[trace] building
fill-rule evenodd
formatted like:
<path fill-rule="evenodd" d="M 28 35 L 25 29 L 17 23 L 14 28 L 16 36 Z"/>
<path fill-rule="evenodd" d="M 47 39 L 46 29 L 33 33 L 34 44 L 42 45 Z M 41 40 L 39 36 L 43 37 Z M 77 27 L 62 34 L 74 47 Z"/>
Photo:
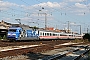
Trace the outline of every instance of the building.
<path fill-rule="evenodd" d="M 54 27 L 46 27 L 46 30 L 53 31 L 54 29 Z"/>
<path fill-rule="evenodd" d="M 24 29 L 28 29 L 33 28 L 27 25 L 21 24 L 14 24 L 8 23 L 2 20 L 0 23 L 0 39 L 1 39 L 5 36 L 6 37 L 7 36 L 8 28 L 11 27 L 22 27 Z"/>
<path fill-rule="evenodd" d="M 8 29 L 11 25 L 11 23 L 8 23 L 2 20 L 0 23 L 0 37 L 7 36 L 7 33 Z"/>

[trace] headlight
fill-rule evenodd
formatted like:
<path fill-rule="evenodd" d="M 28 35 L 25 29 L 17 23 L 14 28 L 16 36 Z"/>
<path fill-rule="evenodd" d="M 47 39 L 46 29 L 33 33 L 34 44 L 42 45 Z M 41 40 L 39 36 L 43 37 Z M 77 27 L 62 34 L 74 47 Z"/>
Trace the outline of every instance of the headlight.
<path fill-rule="evenodd" d="M 15 35 L 17 34 L 13 34 L 11 35 Z"/>
<path fill-rule="evenodd" d="M 8 35 L 10 35 L 9 33 Z"/>

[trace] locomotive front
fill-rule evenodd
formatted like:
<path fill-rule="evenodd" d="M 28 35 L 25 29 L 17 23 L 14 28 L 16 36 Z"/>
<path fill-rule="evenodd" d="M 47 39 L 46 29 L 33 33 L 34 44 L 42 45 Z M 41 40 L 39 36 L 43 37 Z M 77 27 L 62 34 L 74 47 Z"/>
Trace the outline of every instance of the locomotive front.
<path fill-rule="evenodd" d="M 9 28 L 8 30 L 7 39 L 12 40 L 18 40 L 18 39 L 20 36 L 21 32 L 21 28 Z"/>

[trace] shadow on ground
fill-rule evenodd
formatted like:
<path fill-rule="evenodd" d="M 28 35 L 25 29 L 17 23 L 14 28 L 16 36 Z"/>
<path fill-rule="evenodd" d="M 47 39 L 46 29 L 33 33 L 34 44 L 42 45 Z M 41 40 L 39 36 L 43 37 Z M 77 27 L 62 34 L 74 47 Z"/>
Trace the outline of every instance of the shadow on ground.
<path fill-rule="evenodd" d="M 30 52 L 27 54 L 23 54 L 28 56 L 28 59 L 32 60 L 36 60 L 45 58 L 46 57 L 51 55 L 44 55 L 40 53 L 36 53 Z"/>

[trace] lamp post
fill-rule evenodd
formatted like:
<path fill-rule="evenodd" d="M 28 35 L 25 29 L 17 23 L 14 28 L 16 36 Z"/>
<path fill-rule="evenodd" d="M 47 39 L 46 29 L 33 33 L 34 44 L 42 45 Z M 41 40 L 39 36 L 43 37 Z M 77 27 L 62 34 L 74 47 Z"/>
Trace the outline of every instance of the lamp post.
<path fill-rule="evenodd" d="M 67 31 L 69 34 L 70 30 L 69 32 L 70 28 L 70 25 L 79 26 L 80 28 L 79 34 L 80 32 L 80 35 L 82 31 L 81 30 L 81 25 L 77 25 L 76 23 L 70 23 L 70 21 L 68 21 L 68 31 Z"/>
<path fill-rule="evenodd" d="M 70 31 L 69 26 L 70 24 L 68 20 L 68 22 L 68 34 Z"/>
<path fill-rule="evenodd" d="M 79 25 L 75 23 L 71 23 L 71 25 L 78 26 L 80 27 L 80 31 L 79 32 L 81 36 L 81 25 Z M 69 29 L 70 22 L 68 20 L 68 31 Z"/>
<path fill-rule="evenodd" d="M 81 34 L 81 25 L 77 25 L 80 26 L 80 36 Z"/>
<path fill-rule="evenodd" d="M 74 26 L 79 26 L 80 28 L 79 27 L 80 31 L 79 29 L 80 36 L 81 34 L 81 25 L 76 25 Z"/>
<path fill-rule="evenodd" d="M 21 20 L 20 19 L 16 19 L 14 20 L 18 21 L 19 24 L 21 24 Z"/>
<path fill-rule="evenodd" d="M 39 23 L 35 22 L 30 22 L 28 23 L 33 23 L 38 24 L 38 29 L 39 27 Z"/>
<path fill-rule="evenodd" d="M 45 30 L 47 27 L 47 15 L 46 17 L 47 14 L 45 12 Z"/>
<path fill-rule="evenodd" d="M 64 25 L 67 25 L 67 33 L 70 33 L 70 21 L 67 21 L 67 24 Z"/>
<path fill-rule="evenodd" d="M 19 23 L 19 27 L 23 27 L 21 25 L 21 19 L 14 19 Z"/>
<path fill-rule="evenodd" d="M 47 14 L 45 13 L 38 13 L 40 14 L 44 14 L 45 16 L 45 31 L 47 27 Z M 38 10 L 41 11 L 43 10 Z"/>
<path fill-rule="evenodd" d="M 87 28 L 87 33 L 89 33 L 89 25 Z"/>

